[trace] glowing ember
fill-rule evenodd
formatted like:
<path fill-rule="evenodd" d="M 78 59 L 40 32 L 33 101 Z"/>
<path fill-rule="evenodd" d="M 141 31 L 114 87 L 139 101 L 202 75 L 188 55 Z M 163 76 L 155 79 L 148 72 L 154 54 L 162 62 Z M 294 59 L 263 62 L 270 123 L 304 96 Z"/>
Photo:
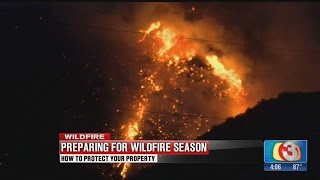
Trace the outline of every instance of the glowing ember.
<path fill-rule="evenodd" d="M 189 11 L 190 12 L 195 11 L 197 9 L 193 6 Z"/>

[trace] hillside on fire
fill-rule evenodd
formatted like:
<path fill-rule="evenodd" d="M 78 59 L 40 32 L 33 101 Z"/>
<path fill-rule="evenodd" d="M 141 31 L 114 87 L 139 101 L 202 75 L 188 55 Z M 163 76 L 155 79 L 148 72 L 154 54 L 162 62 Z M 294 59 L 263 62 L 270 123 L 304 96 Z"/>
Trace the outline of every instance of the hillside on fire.
<path fill-rule="evenodd" d="M 33 179 L 88 179 L 92 180 L 173 179 L 217 179 L 310 179 L 320 180 L 319 162 L 320 140 L 319 114 L 320 110 L 320 83 L 319 79 L 320 59 L 320 4 L 312 3 L 249 3 L 177 2 L 103 2 L 71 3 L 0 3 L 1 32 L 2 37 L 0 61 L 2 89 L 1 102 L 5 108 L 1 114 L 0 137 L 0 180 L 13 179 L 17 176 Z M 179 141 L 200 139 L 205 140 L 257 140 L 261 147 L 214 150 L 210 151 L 209 156 L 222 157 L 218 152 L 224 152 L 228 160 L 240 156 L 245 163 L 203 163 L 199 164 L 170 162 L 166 164 L 158 160 L 156 164 L 135 162 L 73 163 L 61 163 L 59 133 L 109 133 L 111 141 Z M 306 172 L 264 172 L 262 139 L 308 140 L 308 168 Z M 207 160 L 208 156 L 200 156 Z"/>
<path fill-rule="evenodd" d="M 320 150 L 319 141 L 320 137 L 319 124 L 319 112 L 320 92 L 312 93 L 283 93 L 274 99 L 262 100 L 254 107 L 248 110 L 244 113 L 233 118 L 228 118 L 224 123 L 212 127 L 211 131 L 200 136 L 199 139 L 253 139 L 257 140 L 262 139 L 307 139 L 309 148 L 308 155 L 308 161 L 309 167 L 308 172 L 293 173 L 287 172 L 282 172 L 272 173 L 263 171 L 263 163 L 261 159 L 261 164 L 170 164 L 161 164 L 145 170 L 133 178 L 136 179 L 165 179 L 169 177 L 176 179 L 197 179 L 211 176 L 215 179 L 253 179 L 257 177 L 264 179 L 286 179 L 290 176 L 290 179 L 319 179 L 320 174 L 317 170 L 317 164 L 320 160 L 317 154 Z M 263 157 L 262 148 L 258 155 Z"/>

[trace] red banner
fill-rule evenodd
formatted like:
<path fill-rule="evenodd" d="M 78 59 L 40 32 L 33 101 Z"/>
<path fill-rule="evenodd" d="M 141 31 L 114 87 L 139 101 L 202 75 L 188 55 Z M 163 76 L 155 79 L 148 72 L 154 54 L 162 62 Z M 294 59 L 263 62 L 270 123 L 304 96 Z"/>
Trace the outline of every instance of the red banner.
<path fill-rule="evenodd" d="M 110 133 L 59 133 L 59 140 L 91 140 L 110 140 Z"/>
<path fill-rule="evenodd" d="M 160 140 L 135 140 L 133 141 L 115 140 L 69 140 L 60 140 L 60 154 L 150 154 L 185 155 L 209 155 L 209 145 L 208 141 L 198 140 L 166 140 L 168 141 Z"/>

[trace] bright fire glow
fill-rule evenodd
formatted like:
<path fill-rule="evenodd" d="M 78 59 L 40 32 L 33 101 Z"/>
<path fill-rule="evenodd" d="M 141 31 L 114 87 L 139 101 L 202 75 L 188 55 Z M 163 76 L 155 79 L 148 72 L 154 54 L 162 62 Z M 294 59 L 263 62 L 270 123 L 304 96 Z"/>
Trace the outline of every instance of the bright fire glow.
<path fill-rule="evenodd" d="M 212 51 L 205 54 L 198 53 L 201 46 L 195 46 L 192 42 L 178 37 L 176 33 L 180 31 L 165 27 L 159 21 L 153 23 L 145 30 L 139 30 L 145 35 L 139 41 L 139 43 L 146 42 L 151 42 L 150 49 L 151 54 L 145 54 L 152 58 L 152 69 L 144 68 L 140 69 L 138 73 L 141 77 L 140 82 L 140 89 L 136 96 L 135 101 L 132 107 L 139 110 L 121 127 L 122 133 L 122 137 L 127 140 L 141 139 L 147 133 L 149 138 L 175 139 L 181 136 L 185 139 L 191 139 L 195 137 L 182 132 L 177 126 L 185 127 L 188 131 L 192 128 L 199 134 L 210 129 L 207 118 L 204 122 L 201 116 L 191 118 L 183 117 L 177 120 L 173 117 L 170 119 L 159 116 L 157 118 L 151 117 L 147 117 L 144 112 L 152 105 L 151 100 L 153 98 L 163 97 L 161 102 L 157 103 L 157 107 L 165 112 L 176 113 L 180 113 L 180 107 L 184 104 L 183 99 L 175 93 L 183 93 L 188 92 L 191 88 L 204 87 L 211 88 L 216 98 L 220 98 L 227 97 L 242 102 L 246 94 L 242 84 L 242 80 L 234 69 L 227 69 L 224 64 L 220 61 L 216 55 L 212 55 Z M 128 171 L 131 166 L 129 163 L 124 163 L 121 167 L 121 176 L 126 179 Z M 204 65 L 190 65 L 190 63 L 196 56 L 199 57 Z M 174 123 L 175 129 L 170 131 L 165 130 L 173 127 L 168 123 Z M 150 124 L 148 130 L 141 125 Z M 165 79 L 164 73 L 170 78 Z M 228 88 L 225 88 L 224 84 L 227 84 Z M 196 10 L 193 6 L 192 11 Z M 216 78 L 221 79 L 217 82 Z M 242 107 L 246 103 L 242 103 Z M 165 122 L 161 121 L 165 118 Z M 152 32 L 152 35 L 147 38 Z"/>
<path fill-rule="evenodd" d="M 125 139 L 128 140 L 134 140 L 139 133 L 140 133 L 139 126 L 138 124 L 142 121 L 143 115 L 145 110 L 145 106 L 140 103 L 138 105 L 139 110 L 137 112 L 135 118 L 131 121 L 133 122 L 129 122 L 125 133 Z M 121 174 L 122 177 L 125 178 L 128 170 L 130 166 L 130 163 L 124 163 L 120 174 Z"/>
<path fill-rule="evenodd" d="M 233 69 L 227 71 L 223 64 L 219 61 L 217 56 L 213 55 L 211 56 L 206 56 L 206 59 L 211 66 L 213 67 L 213 74 L 221 78 L 222 79 L 227 81 L 230 87 L 229 88 L 229 95 L 233 97 L 234 98 L 239 98 L 239 96 L 244 95 L 240 93 L 244 93 L 244 90 L 242 86 L 242 81 Z"/>
<path fill-rule="evenodd" d="M 146 36 L 150 34 L 150 32 L 155 31 L 153 30 L 159 29 L 160 25 L 160 24 L 159 20 L 158 22 L 152 23 L 148 29 L 144 31 L 145 30 L 141 30 L 138 32 L 144 33 L 144 35 L 142 39 L 138 41 L 141 42 L 146 38 Z"/>
<path fill-rule="evenodd" d="M 162 31 L 158 31 L 156 35 L 162 40 L 163 44 L 163 45 L 159 51 L 158 53 L 160 57 L 161 56 L 162 56 L 176 44 L 176 42 L 175 33 L 169 29 L 163 29 Z"/>

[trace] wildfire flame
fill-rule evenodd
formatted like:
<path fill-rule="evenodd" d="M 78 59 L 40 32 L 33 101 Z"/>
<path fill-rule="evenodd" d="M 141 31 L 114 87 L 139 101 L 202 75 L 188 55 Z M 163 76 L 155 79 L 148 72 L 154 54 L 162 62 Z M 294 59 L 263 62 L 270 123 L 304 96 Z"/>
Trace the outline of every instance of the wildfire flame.
<path fill-rule="evenodd" d="M 242 86 L 242 81 L 239 77 L 235 72 L 234 69 L 228 70 L 227 71 L 223 64 L 219 61 L 217 56 L 213 55 L 211 56 L 206 56 L 206 59 L 211 66 L 213 67 L 213 74 L 221 78 L 222 79 L 227 81 L 230 86 L 228 90 L 230 96 L 236 99 L 243 95 L 244 94 L 244 90 Z"/>
<path fill-rule="evenodd" d="M 140 30 L 138 31 L 144 34 L 143 38 L 138 41 L 140 42 L 145 41 L 143 40 L 147 37 L 146 36 L 150 34 L 150 32 L 155 31 L 153 30 L 159 29 L 160 25 L 160 24 L 159 20 L 158 22 L 152 23 L 148 29 L 144 31 L 145 30 Z"/>
<path fill-rule="evenodd" d="M 169 29 L 163 29 L 162 31 L 158 31 L 156 35 L 159 36 L 159 37 L 162 41 L 163 42 L 163 46 L 161 48 L 158 53 L 160 57 L 164 55 L 167 51 L 171 49 L 176 43 L 175 33 Z"/>
<path fill-rule="evenodd" d="M 138 104 L 139 109 L 136 114 L 136 116 L 132 121 L 131 123 L 129 120 L 125 134 L 126 137 L 124 138 L 127 140 L 134 140 L 136 137 L 140 132 L 139 127 L 139 123 L 141 123 L 143 116 L 145 108 L 145 106 L 141 103 Z M 130 166 L 130 163 L 124 163 L 120 174 L 123 178 L 126 178 L 126 175 L 128 170 Z"/>
<path fill-rule="evenodd" d="M 152 41 L 151 56 L 156 67 L 166 67 L 166 72 L 170 73 L 170 77 L 167 81 L 172 89 L 181 93 L 188 91 L 190 89 L 190 85 L 184 80 L 182 80 L 186 75 L 192 77 L 191 83 L 199 85 L 208 85 L 216 89 L 220 85 L 205 77 L 208 76 L 217 77 L 221 79 L 221 83 L 226 82 L 228 86 L 228 89 L 219 92 L 217 96 L 219 97 L 223 94 L 236 100 L 242 99 L 246 94 L 242 84 L 242 80 L 234 69 L 227 69 L 217 56 L 209 53 L 204 55 L 198 52 L 197 54 L 199 46 L 195 46 L 190 42 L 178 37 L 173 29 L 165 27 L 159 21 L 151 24 L 147 30 L 138 31 L 145 34 L 139 41 L 140 44 L 145 41 L 148 35 L 153 33 L 151 37 Z M 146 121 L 144 112 L 146 111 L 150 104 L 151 95 L 155 93 L 163 93 L 163 100 L 167 100 L 170 99 L 170 105 L 162 105 L 161 108 L 173 113 L 179 112 L 179 107 L 183 105 L 183 101 L 177 97 L 166 94 L 168 87 L 163 85 L 159 80 L 161 76 L 161 72 L 157 68 L 150 70 L 146 69 L 142 69 L 137 73 L 142 76 L 140 90 L 137 94 L 137 99 L 133 106 L 134 108 L 138 109 L 135 115 L 126 122 L 126 124 L 121 127 L 122 131 L 122 137 L 127 140 L 134 140 L 142 137 L 144 133 L 145 133 L 141 127 L 142 123 Z M 164 139 L 176 137 L 174 133 L 164 131 L 164 124 L 161 124 L 161 118 L 155 119 L 149 118 L 148 120 L 157 128 L 154 130 L 150 130 L 155 138 L 155 131 Z M 196 55 L 202 57 L 202 61 L 208 66 L 207 68 L 192 66 L 188 65 L 188 62 L 192 61 Z M 123 166 L 117 166 L 122 167 L 121 176 L 125 179 L 131 165 L 128 163 L 124 163 Z M 201 117 L 197 118 L 192 123 L 196 124 L 196 129 L 198 130 L 205 128 L 202 124 Z M 195 126 L 184 121 L 180 126 L 191 127 L 195 127 Z M 191 138 L 189 135 L 184 138 Z M 193 6 L 192 11 L 196 10 Z M 185 116 L 181 119 L 185 120 Z M 174 118 L 171 122 L 175 122 Z M 181 133 L 180 129 L 177 133 Z"/>

